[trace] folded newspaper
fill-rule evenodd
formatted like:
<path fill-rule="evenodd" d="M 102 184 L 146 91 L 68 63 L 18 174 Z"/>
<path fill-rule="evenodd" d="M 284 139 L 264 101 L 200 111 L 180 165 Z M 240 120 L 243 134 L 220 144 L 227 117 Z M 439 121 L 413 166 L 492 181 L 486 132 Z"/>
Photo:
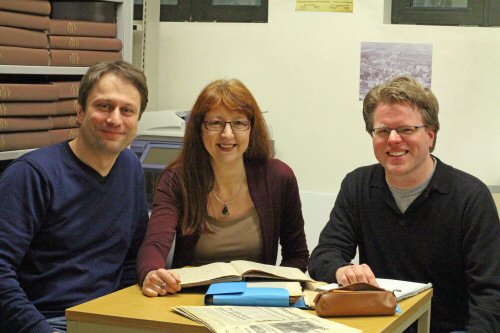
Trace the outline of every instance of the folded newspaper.
<path fill-rule="evenodd" d="M 260 333 L 264 332 L 269 333 L 361 333 L 362 331 L 333 321 L 321 318 L 317 316 L 296 308 L 281 307 L 225 306 L 178 306 L 171 309 L 184 316 L 205 326 L 211 331 L 217 333 Z"/>

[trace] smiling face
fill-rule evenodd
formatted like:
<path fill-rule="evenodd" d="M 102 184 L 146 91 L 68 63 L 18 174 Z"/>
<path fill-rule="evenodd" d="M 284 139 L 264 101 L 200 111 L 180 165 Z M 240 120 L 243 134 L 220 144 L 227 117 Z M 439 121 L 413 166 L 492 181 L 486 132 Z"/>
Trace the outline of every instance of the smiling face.
<path fill-rule="evenodd" d="M 403 137 L 396 133 L 397 132 L 392 130 L 388 138 L 373 137 L 373 147 L 376 158 L 385 169 L 386 175 L 388 180 L 391 185 L 399 188 L 411 188 L 420 184 L 428 178 L 433 173 L 433 161 L 430 153 L 430 149 L 435 139 L 435 134 L 434 130 L 426 128 L 421 128 L 409 136 Z M 423 118 L 419 110 L 416 110 L 408 104 L 390 104 L 380 103 L 374 111 L 373 122 L 374 128 L 382 127 L 386 127 L 394 129 L 403 126 L 416 126 L 425 125 Z"/>
<path fill-rule="evenodd" d="M 226 124 L 225 128 L 221 131 L 213 131 L 209 130 L 203 125 L 201 126 L 202 133 L 202 137 L 205 148 L 209 154 L 211 162 L 224 165 L 242 162 L 244 152 L 247 150 L 249 143 L 251 127 L 247 130 L 237 131 L 232 131 L 230 124 Z M 206 113 L 204 121 L 217 121 L 217 120 L 226 122 L 240 120 L 245 121 L 249 120 L 244 113 L 230 110 L 224 106 L 220 105 L 221 106 L 216 106 Z"/>
<path fill-rule="evenodd" d="M 136 135 L 137 128 L 141 104 L 141 97 L 139 92 L 135 86 L 129 81 L 122 78 L 112 73 L 109 73 L 102 76 L 98 83 L 93 88 L 88 96 L 85 111 L 80 107 L 77 114 L 78 120 L 81 125 L 80 129 L 80 133 L 82 148 L 87 152 L 89 157 L 94 156 L 98 156 L 102 157 L 107 156 L 114 158 L 132 142 Z"/>

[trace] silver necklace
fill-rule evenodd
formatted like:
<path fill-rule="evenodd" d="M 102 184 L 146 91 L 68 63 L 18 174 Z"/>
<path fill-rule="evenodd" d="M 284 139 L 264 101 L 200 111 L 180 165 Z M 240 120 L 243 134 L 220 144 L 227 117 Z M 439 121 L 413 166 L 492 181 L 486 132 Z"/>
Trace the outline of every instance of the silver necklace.
<path fill-rule="evenodd" d="M 237 192 L 233 198 L 227 201 L 225 201 L 219 198 L 215 192 L 215 190 L 212 190 L 212 193 L 218 202 L 219 201 L 224 206 L 221 212 L 223 216 L 228 216 L 230 215 L 230 211 L 229 210 L 228 205 L 235 201 L 235 200 L 238 196 L 242 188 L 242 185 L 245 177 L 243 176 L 240 185 L 240 186 Z"/>

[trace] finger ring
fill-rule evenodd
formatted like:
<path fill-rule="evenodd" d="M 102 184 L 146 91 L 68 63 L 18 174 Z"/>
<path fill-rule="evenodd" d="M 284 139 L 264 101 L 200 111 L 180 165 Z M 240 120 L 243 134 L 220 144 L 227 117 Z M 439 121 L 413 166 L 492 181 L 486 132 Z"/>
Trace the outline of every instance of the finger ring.
<path fill-rule="evenodd" d="M 161 284 L 159 287 L 162 289 L 165 289 L 166 285 L 166 282 L 164 282 L 162 283 Z"/>

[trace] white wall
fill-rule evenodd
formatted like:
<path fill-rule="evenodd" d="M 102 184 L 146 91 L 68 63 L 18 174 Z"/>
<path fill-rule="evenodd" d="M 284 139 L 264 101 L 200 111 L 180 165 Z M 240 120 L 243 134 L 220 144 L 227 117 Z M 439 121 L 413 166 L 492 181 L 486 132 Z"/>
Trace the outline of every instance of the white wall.
<path fill-rule="evenodd" d="M 329 211 L 334 202 L 324 202 L 330 206 L 319 210 L 311 208 L 322 202 L 321 193 L 334 199 L 344 175 L 358 166 L 375 163 L 370 138 L 364 129 L 358 92 L 359 88 L 360 42 L 412 42 L 433 44 L 433 63 L 432 88 L 440 102 L 441 131 L 439 132 L 435 154 L 445 162 L 477 176 L 489 185 L 500 185 L 500 113 L 499 106 L 500 86 L 500 28 L 392 25 L 384 23 L 387 18 L 383 1 L 354 1 L 354 13 L 295 13 L 293 0 L 271 0 L 269 4 L 269 22 L 265 24 L 197 23 L 160 23 L 159 44 L 158 83 L 150 82 L 153 88 L 158 88 L 158 109 L 189 109 L 200 91 L 210 81 L 220 78 L 239 78 L 250 88 L 263 110 L 269 110 L 268 118 L 272 126 L 278 157 L 290 165 L 296 174 L 303 197 L 306 225 L 311 228 L 310 245 L 315 244 L 315 236 L 327 220 Z"/>

